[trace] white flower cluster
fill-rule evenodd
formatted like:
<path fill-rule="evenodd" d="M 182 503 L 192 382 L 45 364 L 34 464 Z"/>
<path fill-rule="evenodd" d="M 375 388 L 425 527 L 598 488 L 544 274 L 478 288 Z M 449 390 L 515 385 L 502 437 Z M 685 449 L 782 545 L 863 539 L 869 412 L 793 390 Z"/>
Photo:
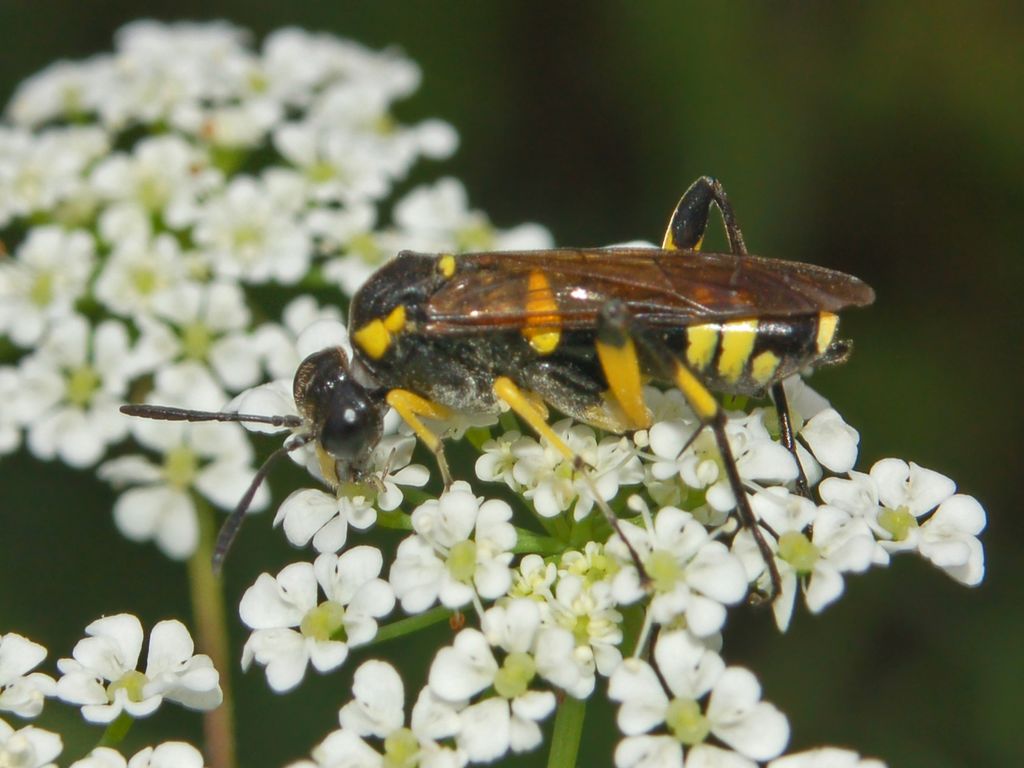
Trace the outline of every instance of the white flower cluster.
<path fill-rule="evenodd" d="M 0 710 L 28 719 L 40 715 L 46 698 L 54 697 L 81 708 L 82 716 L 91 723 L 110 724 L 123 713 L 135 719 L 152 715 L 165 698 L 193 710 L 206 711 L 219 707 L 222 697 L 218 674 L 207 655 L 194 655 L 193 641 L 186 627 L 176 620 L 160 621 L 150 633 L 145 672 L 136 669 L 145 635 L 137 617 L 126 613 L 94 620 L 86 629 L 86 637 L 76 644 L 71 658 L 58 660 L 57 667 L 62 676 L 58 679 L 34 670 L 46 658 L 47 650 L 41 645 L 13 632 L 0 636 Z M 50 768 L 63 748 L 61 736 L 29 724 L 17 730 L 0 719 L 0 765 L 24 768 Z M 127 762 L 111 748 L 99 748 L 73 765 L 79 768 L 202 768 L 203 758 L 193 746 L 179 742 L 169 742 L 139 752 Z"/>
<path fill-rule="evenodd" d="M 566 421 L 554 425 L 555 432 L 587 461 L 586 475 L 545 442 L 512 430 L 476 428 L 476 472 L 481 482 L 502 483 L 514 492 L 519 504 L 478 496 L 479 489 L 462 480 L 405 512 L 407 489 L 424 485 L 427 470 L 410 462 L 413 439 L 400 431 L 387 437 L 374 463 L 387 490 L 376 494 L 361 488 L 337 496 L 312 488 L 295 491 L 280 506 L 276 520 L 296 547 L 311 544 L 320 554 L 314 563 L 294 563 L 275 576 L 264 573 L 242 598 L 241 617 L 253 629 L 242 662 L 264 664 L 270 686 L 281 692 L 298 685 L 309 665 L 322 672 L 341 665 L 354 647 L 376 642 L 379 622 L 398 604 L 409 617 L 384 625 L 390 638 L 415 626 L 472 611 L 477 620 L 437 652 L 408 724 L 403 713 L 404 684 L 386 662 L 368 661 L 356 671 L 355 700 L 341 709 L 340 726 L 300 766 L 415 764 L 445 766 L 487 762 L 540 746 L 541 722 L 553 714 L 560 696 L 583 700 L 595 695 L 605 677 L 608 697 L 620 703 L 616 765 L 649 768 L 680 765 L 757 766 L 877 765 L 850 752 L 828 748 L 781 757 L 789 738 L 789 722 L 762 695 L 753 672 L 727 666 L 720 654 L 728 611 L 772 584 L 750 532 L 737 529 L 721 457 L 678 392 L 646 392 L 659 421 L 631 438 L 598 435 L 592 428 Z M 986 521 L 975 499 L 956 494 L 952 480 L 894 458 L 878 462 L 867 475 L 854 471 L 860 435 L 799 378 L 786 383 L 798 432 L 801 468 L 819 502 L 796 492 L 797 462 L 779 442 L 775 412 L 768 406 L 730 413 L 727 432 L 744 484 L 782 576 L 782 591 L 771 603 L 780 629 L 788 628 L 800 590 L 810 611 L 819 612 L 842 595 L 845 574 L 887 565 L 894 552 L 916 552 L 967 585 L 979 584 L 985 568 L 978 536 Z M 244 392 L 235 404 L 248 412 L 295 413 L 286 381 Z M 387 567 L 381 550 L 349 540 L 375 526 L 408 531 Z M 623 540 L 593 508 L 597 497 L 619 511 Z M 343 327 L 321 322 L 311 335 L 345 345 Z M 642 622 L 630 632 L 623 615 L 641 608 Z M 634 653 L 623 661 L 626 638 Z"/>
<path fill-rule="evenodd" d="M 207 411 L 229 406 L 247 413 L 295 414 L 290 377 L 305 354 L 348 342 L 338 309 L 320 307 L 309 291 L 333 285 L 349 297 L 378 266 L 403 248 L 436 251 L 547 247 L 551 238 L 535 224 L 500 232 L 469 206 L 462 186 L 452 178 L 397 194 L 396 187 L 419 158 L 443 158 L 455 150 L 456 133 L 437 119 L 406 127 L 391 117 L 390 105 L 416 88 L 420 72 L 402 56 L 294 29 L 274 33 L 257 52 L 229 25 L 167 25 L 145 22 L 122 29 L 114 53 L 50 68 L 23 84 L 0 127 L 0 225 L 12 256 L 0 266 L 0 334 L 16 352 L 0 369 L 0 453 L 26 445 L 34 455 L 97 471 L 124 491 L 113 511 L 120 531 L 181 560 L 196 552 L 199 499 L 230 510 L 250 482 L 254 454 L 243 429 L 235 424 L 188 426 L 123 419 L 116 408 L 129 397 Z M 729 610 L 772 588 L 770 573 L 752 535 L 731 516 L 736 503 L 719 449 L 677 391 L 646 390 L 655 425 L 628 438 L 565 420 L 552 427 L 587 468 L 520 430 L 506 413 L 498 427 L 461 418 L 437 426 L 438 434 L 469 434 L 480 450 L 472 486 L 465 473 L 439 496 L 425 493 L 430 470 L 412 462 L 415 442 L 391 414 L 371 462 L 372 484 L 297 490 L 280 504 L 275 520 L 293 545 L 316 549 L 316 558 L 261 575 L 241 598 L 240 617 L 251 630 L 241 663 L 261 665 L 275 692 L 298 687 L 310 665 L 320 673 L 338 669 L 356 649 L 447 619 L 457 634 L 436 655 L 406 719 L 406 682 L 386 662 L 369 660 L 356 669 L 353 696 L 339 711 L 339 726 L 299 766 L 415 766 L 456 768 L 538 748 L 544 722 L 557 709 L 602 693 L 619 704 L 619 768 L 878 766 L 851 752 L 829 748 L 785 756 L 790 727 L 749 670 L 727 665 L 720 653 Z M 984 575 L 983 508 L 945 476 L 891 458 L 864 473 L 855 472 L 859 434 L 796 377 L 785 384 L 799 441 L 796 458 L 780 444 L 776 411 L 760 406 L 728 412 L 725 433 L 782 582 L 772 604 L 779 629 L 789 627 L 799 591 L 813 613 L 842 595 L 845 575 L 887 565 L 893 553 L 915 552 L 966 585 L 978 584 Z M 144 637 L 137 618 L 121 614 L 92 623 L 57 681 L 33 670 L 46 651 L 15 634 L 0 640 L 0 710 L 37 715 L 45 696 L 58 695 L 96 723 L 151 714 L 165 698 L 202 710 L 219 704 L 218 675 L 178 622 L 160 622 L 151 633 L 146 670 L 135 670 Z M 0 722 L 0 764 L 48 765 L 60 750 L 59 738 L 29 726 L 17 732 Z M 189 746 L 170 742 L 130 758 L 98 748 L 76 766 L 202 765 Z M 392 557 L 357 538 L 370 528 L 403 532 Z M 264 283 L 291 299 L 277 321 L 258 305 Z M 146 453 L 124 453 L 99 463 L 129 432 Z M 290 453 L 323 480 L 314 445 Z M 617 533 L 594 507 L 610 508 L 619 518 Z M 386 223 L 376 207 L 395 193 Z M 407 617 L 386 621 L 398 604 Z M 262 489 L 251 506 L 270 504 Z M 279 381 L 254 388 L 268 374 Z"/>
<path fill-rule="evenodd" d="M 0 272 L 0 456 L 24 445 L 35 455 L 85 469 L 99 464 L 110 449 L 130 436 L 146 453 L 130 453 L 100 464 L 99 475 L 125 491 L 113 511 L 118 528 L 131 540 L 152 540 L 167 556 L 181 560 L 196 551 L 198 499 L 231 510 L 252 476 L 253 452 L 238 425 L 196 430 L 127 419 L 116 408 L 130 398 L 199 409 L 221 409 L 234 393 L 295 369 L 295 336 L 315 320 L 341 317 L 338 307 L 320 307 L 308 290 L 335 287 L 349 297 L 378 266 L 403 248 L 426 250 L 548 246 L 551 238 L 536 224 L 498 232 L 483 214 L 470 208 L 462 184 L 450 178 L 392 195 L 419 158 L 444 159 L 457 148 L 455 129 L 436 118 L 405 126 L 390 114 L 393 103 L 416 90 L 421 76 L 416 64 L 395 51 L 372 51 L 350 41 L 289 28 L 273 33 L 254 51 L 244 31 L 227 24 L 166 24 L 143 20 L 120 30 L 114 52 L 52 66 L 21 84 L 0 124 L 0 237 L 9 251 Z M 251 289 L 270 282 L 292 300 L 277 320 L 258 304 Z M 263 491 L 251 505 L 258 510 L 269 502 Z M 377 211 L 389 197 L 390 223 Z"/>

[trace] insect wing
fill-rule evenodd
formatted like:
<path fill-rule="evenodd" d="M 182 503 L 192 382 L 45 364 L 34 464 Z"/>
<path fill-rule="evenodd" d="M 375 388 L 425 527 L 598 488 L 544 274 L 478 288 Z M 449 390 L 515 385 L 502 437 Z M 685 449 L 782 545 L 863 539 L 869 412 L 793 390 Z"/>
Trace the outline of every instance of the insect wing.
<path fill-rule="evenodd" d="M 594 328 L 600 308 L 613 299 L 624 301 L 632 317 L 650 326 L 676 326 L 754 316 L 790 316 L 825 311 L 836 312 L 846 307 L 870 304 L 875 296 L 869 286 L 853 276 L 809 264 L 729 254 L 626 248 L 578 250 L 567 249 L 469 254 L 459 257 L 459 269 L 429 300 L 427 307 L 427 331 L 443 334 L 518 327 L 536 323 L 556 311 L 560 327 L 568 329 Z"/>

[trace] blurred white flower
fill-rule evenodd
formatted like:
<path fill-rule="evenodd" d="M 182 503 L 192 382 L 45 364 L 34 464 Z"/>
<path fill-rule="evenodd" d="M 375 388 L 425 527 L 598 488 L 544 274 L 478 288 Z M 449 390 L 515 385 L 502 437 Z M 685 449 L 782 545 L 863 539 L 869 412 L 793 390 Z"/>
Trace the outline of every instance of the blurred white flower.
<path fill-rule="evenodd" d="M 159 464 L 140 454 L 121 456 L 99 466 L 98 476 L 118 488 L 132 486 L 118 497 L 113 512 L 118 529 L 132 541 L 153 540 L 166 555 L 174 559 L 184 559 L 194 554 L 199 538 L 198 515 L 193 493 L 198 493 L 221 509 L 232 510 L 249 486 L 254 474 L 252 448 L 240 425 L 215 423 L 193 424 L 138 419 L 132 422 L 133 437 L 145 447 L 162 455 Z M 258 511 L 267 507 L 270 493 L 261 485 L 249 506 L 249 511 Z"/>
<path fill-rule="evenodd" d="M 31 671 L 43 661 L 48 652 L 44 647 L 16 633 L 8 633 L 0 636 L 0 711 L 7 711 L 24 718 L 37 716 L 42 710 L 45 698 L 56 694 L 56 684 L 52 677 L 40 672 Z"/>
<path fill-rule="evenodd" d="M 16 251 L 13 260 L 0 260 L 0 335 L 7 335 L 16 344 L 23 347 L 34 347 L 50 327 L 74 314 L 74 304 L 83 295 L 96 258 L 93 239 L 87 232 L 80 230 L 67 231 L 55 225 L 33 228 Z"/>
<path fill-rule="evenodd" d="M 53 760 L 61 753 L 63 746 L 61 737 L 57 734 L 32 726 L 25 726 L 18 730 L 14 729 L 4 721 L 0 719 L 0 765 L 22 768 L 57 768 Z"/>
<path fill-rule="evenodd" d="M 27 428 L 27 444 L 33 454 L 42 459 L 58 458 L 73 467 L 84 468 L 95 464 L 102 456 L 107 446 L 124 438 L 128 427 L 127 421 L 117 410 L 124 401 L 130 379 L 140 372 L 138 347 L 133 349 L 125 325 L 115 321 L 103 321 L 94 330 L 82 316 L 72 315 L 54 327 L 38 350 L 21 361 L 18 370 L 20 382 L 15 399 L 15 417 Z"/>

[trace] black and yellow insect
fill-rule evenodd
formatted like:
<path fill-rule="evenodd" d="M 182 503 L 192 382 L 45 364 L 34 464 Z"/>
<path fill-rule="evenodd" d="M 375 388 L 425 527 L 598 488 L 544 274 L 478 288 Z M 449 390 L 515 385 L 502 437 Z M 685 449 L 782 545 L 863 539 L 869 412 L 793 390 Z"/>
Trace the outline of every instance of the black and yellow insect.
<path fill-rule="evenodd" d="M 325 476 L 335 482 L 361 478 L 380 435 L 385 407 L 392 406 L 436 455 L 446 483 L 451 482 L 439 436 L 426 423 L 458 411 L 495 411 L 506 405 L 569 459 L 579 461 L 548 425 L 545 404 L 600 429 L 622 433 L 649 427 L 652 418 L 641 393 L 648 380 L 678 387 L 699 418 L 715 435 L 742 522 L 754 533 L 777 587 L 778 579 L 771 554 L 750 508 L 725 436 L 723 412 L 713 392 L 774 396 L 786 445 L 795 448 L 781 380 L 808 367 L 844 361 L 851 346 L 836 336 L 839 310 L 873 302 L 871 287 L 854 277 L 814 265 L 749 256 L 728 199 L 718 181 L 702 176 L 683 195 L 669 223 L 661 248 L 564 248 L 535 251 L 434 254 L 403 252 L 378 270 L 352 298 L 349 321 L 353 360 L 340 349 L 323 350 L 304 360 L 295 378 L 294 395 L 306 429 L 306 442 L 315 441 Z M 712 202 L 721 210 L 730 244 L 729 254 L 700 251 Z M 155 416 L 153 412 L 134 407 L 133 414 Z"/>

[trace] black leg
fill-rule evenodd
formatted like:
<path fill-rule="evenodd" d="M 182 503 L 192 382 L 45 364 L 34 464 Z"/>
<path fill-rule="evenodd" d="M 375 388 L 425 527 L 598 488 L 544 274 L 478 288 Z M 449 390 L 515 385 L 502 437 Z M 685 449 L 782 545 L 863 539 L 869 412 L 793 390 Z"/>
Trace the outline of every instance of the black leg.
<path fill-rule="evenodd" d="M 724 465 L 727 479 L 735 499 L 737 515 L 742 525 L 749 530 L 763 559 L 771 581 L 773 597 L 781 593 L 781 578 L 773 552 L 751 507 L 727 438 L 725 429 L 726 417 L 716 398 L 702 381 L 665 344 L 656 334 L 633 322 L 629 324 L 631 338 L 647 359 L 654 363 L 657 378 L 674 382 L 704 426 L 712 430 Z"/>
<path fill-rule="evenodd" d="M 811 498 L 807 479 L 800 462 L 796 447 L 796 440 L 787 400 L 782 381 L 772 385 L 771 393 L 779 421 L 782 443 L 792 455 L 796 464 L 798 472 L 796 483 L 798 492 L 806 498 Z"/>
<path fill-rule="evenodd" d="M 746 246 L 731 205 L 721 184 L 718 180 L 708 176 L 702 176 L 693 183 L 680 200 L 672 216 L 664 238 L 663 248 L 677 250 L 700 250 L 708 220 L 710 205 L 714 202 L 721 212 L 730 244 L 730 252 L 741 256 L 747 254 Z"/>

